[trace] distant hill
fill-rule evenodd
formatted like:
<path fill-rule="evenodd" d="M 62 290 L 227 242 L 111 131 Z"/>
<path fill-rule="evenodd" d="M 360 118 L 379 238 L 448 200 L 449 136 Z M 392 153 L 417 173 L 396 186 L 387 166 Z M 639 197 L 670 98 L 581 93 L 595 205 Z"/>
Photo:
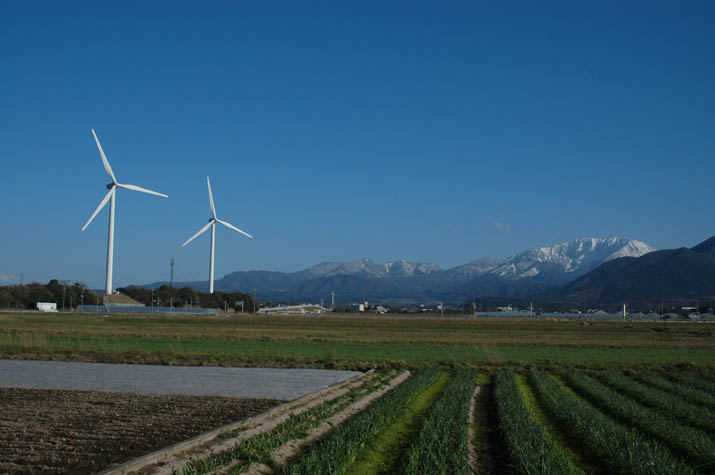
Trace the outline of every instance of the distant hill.
<path fill-rule="evenodd" d="M 642 242 L 619 237 L 609 238 L 596 238 L 588 237 L 548 247 L 534 248 L 505 259 L 484 258 L 446 270 L 432 263 L 411 262 L 404 260 L 391 261 L 384 264 L 375 263 L 366 258 L 350 262 L 326 262 L 298 272 L 288 273 L 269 271 L 243 271 L 230 273 L 215 282 L 215 290 L 252 292 L 255 288 L 259 299 L 284 302 L 329 300 L 328 294 L 335 290 L 337 303 L 347 303 L 364 300 L 391 303 L 413 303 L 442 300 L 452 303 L 460 303 L 471 298 L 474 292 L 477 296 L 519 297 L 547 291 L 572 281 L 605 262 L 625 256 L 640 256 L 654 250 Z M 188 286 L 203 291 L 209 286 L 204 282 L 177 282 L 176 286 Z M 149 284 L 143 287 L 157 287 L 165 282 Z"/>
<path fill-rule="evenodd" d="M 567 302 L 599 303 L 604 304 L 611 303 L 667 299 L 692 298 L 697 294 L 701 296 L 715 296 L 715 236 L 694 247 L 655 251 L 639 257 L 623 257 L 606 262 L 597 268 L 568 284 L 558 291 L 548 294 L 551 299 Z"/>

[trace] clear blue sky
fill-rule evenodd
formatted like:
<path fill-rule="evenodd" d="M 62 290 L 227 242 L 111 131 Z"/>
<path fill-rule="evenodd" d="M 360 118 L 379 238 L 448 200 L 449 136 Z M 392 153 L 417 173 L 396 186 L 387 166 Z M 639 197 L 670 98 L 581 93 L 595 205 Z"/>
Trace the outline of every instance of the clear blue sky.
<path fill-rule="evenodd" d="M 256 236 L 253 241 L 222 227 L 217 232 L 217 279 L 230 271 L 257 269 L 295 271 L 323 261 L 370 258 L 378 262 L 399 258 L 433 262 L 446 268 L 486 256 L 504 257 L 531 247 L 553 244 L 585 236 L 627 236 L 660 248 L 691 246 L 715 233 L 715 2 L 497 2 L 320 2 L 156 2 L 19 2 L 0 5 L 0 212 L 0 275 L 25 273 L 25 280 L 72 279 L 103 287 L 108 209 L 84 233 L 79 230 L 106 192 L 107 178 L 89 129 L 95 128 L 119 180 L 169 194 L 169 200 L 119 189 L 117 203 L 114 286 L 169 279 L 169 258 L 176 257 L 176 279 L 205 280 L 208 273 L 208 233 L 182 249 L 180 245 L 207 221 L 209 212 L 205 176 L 211 176 L 219 216 Z"/>

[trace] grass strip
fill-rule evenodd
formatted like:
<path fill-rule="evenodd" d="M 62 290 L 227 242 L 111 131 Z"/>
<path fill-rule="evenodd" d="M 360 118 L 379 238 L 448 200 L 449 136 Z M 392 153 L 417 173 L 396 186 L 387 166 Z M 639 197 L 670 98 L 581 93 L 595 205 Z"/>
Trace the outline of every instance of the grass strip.
<path fill-rule="evenodd" d="M 687 385 L 711 394 L 715 392 L 715 382 L 708 380 L 704 374 L 682 373 L 675 373 L 668 376 L 677 383 Z"/>
<path fill-rule="evenodd" d="M 659 411 L 642 406 L 635 401 L 604 385 L 595 379 L 583 374 L 571 373 L 565 377 L 568 384 L 579 394 L 607 413 L 624 422 L 638 428 L 643 432 L 660 440 L 691 463 L 695 463 L 698 469 L 710 472 L 715 471 L 715 443 L 708 435 L 701 431 L 679 423 L 675 417 L 668 415 L 664 415 Z"/>
<path fill-rule="evenodd" d="M 676 459 L 666 448 L 656 441 L 647 439 L 637 430 L 620 425 L 568 389 L 550 374 L 531 370 L 528 377 L 530 384 L 534 388 L 537 398 L 547 413 L 559 422 L 559 427 L 567 434 L 577 440 L 588 453 L 595 466 L 606 466 L 611 473 L 648 475 L 653 474 L 695 474 L 693 468 Z"/>
<path fill-rule="evenodd" d="M 363 474 L 392 473 L 410 439 L 427 411 L 441 395 L 445 387 L 451 381 L 451 376 L 447 373 L 442 373 L 437 381 L 423 391 L 406 406 L 393 424 L 380 432 L 375 440 L 368 443 L 359 454 L 353 467 L 351 467 L 351 472 Z"/>
<path fill-rule="evenodd" d="M 550 438 L 545 430 L 535 419 L 527 407 L 520 391 L 515 374 L 509 370 L 502 370 L 495 375 L 495 393 L 502 437 L 507 447 L 509 462 L 509 472 L 516 473 L 566 474 L 583 472 L 572 466 L 566 456 Z"/>
<path fill-rule="evenodd" d="M 595 373 L 596 377 L 608 386 L 638 401 L 663 413 L 677 418 L 688 425 L 700 428 L 711 434 L 715 433 L 715 411 L 711 411 L 706 407 L 691 403 L 674 394 L 646 385 L 627 377 L 620 373 L 608 371 Z"/>
<path fill-rule="evenodd" d="M 435 363 L 456 366 L 474 364 L 488 364 L 495 360 L 523 363 L 541 363 L 548 361 L 576 364 L 629 365 L 640 363 L 651 364 L 697 363 L 704 365 L 713 365 L 712 348 L 683 348 L 673 347 L 651 348 L 629 347 L 577 347 L 578 340 L 567 340 L 563 346 L 526 346 L 515 344 L 494 345 L 452 344 L 432 344 L 427 336 L 409 341 L 380 342 L 308 341 L 299 340 L 287 341 L 270 340 L 268 330 L 240 334 L 234 339 L 195 337 L 189 332 L 205 333 L 206 329 L 197 324 L 182 327 L 183 335 L 172 337 L 149 337 L 141 335 L 91 335 L 7 332 L 0 328 L 0 358 L 13 358 L 120 363 L 134 363 L 180 365 L 216 365 L 363 369 L 398 366 L 422 367 Z M 122 331 L 140 331 L 131 327 Z M 218 330 L 230 331 L 219 326 Z"/>
<path fill-rule="evenodd" d="M 516 373 L 517 383 L 522 397 L 527 408 L 538 424 L 542 426 L 550 439 L 564 454 L 568 460 L 570 466 L 575 470 L 590 473 L 596 472 L 581 455 L 578 451 L 578 447 L 573 445 L 573 441 L 567 438 L 547 416 L 540 406 L 532 389 L 529 385 L 525 376 Z"/>
<path fill-rule="evenodd" d="M 696 404 L 706 405 L 711 410 L 715 410 L 715 396 L 693 388 L 686 387 L 682 385 L 668 380 L 652 373 L 645 373 L 636 377 L 646 384 L 679 396 Z"/>
<path fill-rule="evenodd" d="M 441 372 L 435 368 L 416 374 L 395 389 L 372 404 L 360 414 L 334 429 L 330 435 L 316 443 L 304 453 L 296 463 L 282 468 L 280 473 L 289 474 L 301 474 L 310 475 L 320 473 L 340 474 L 349 472 L 351 467 L 366 444 L 375 439 L 382 430 L 395 422 L 401 413 L 402 408 L 409 404 L 425 389 L 436 382 Z"/>
<path fill-rule="evenodd" d="M 419 432 L 417 439 L 412 443 L 407 456 L 407 463 L 404 473 L 461 474 L 469 473 L 467 434 L 469 403 L 472 391 L 476 383 L 476 373 L 471 370 L 463 370 L 458 372 L 442 394 L 440 398 L 430 409 Z"/>
<path fill-rule="evenodd" d="M 290 440 L 305 437 L 309 429 L 342 410 L 353 402 L 363 397 L 385 383 L 392 373 L 386 373 L 377 378 L 373 379 L 341 396 L 291 418 L 274 429 L 246 440 L 239 441 L 233 449 L 219 453 L 205 459 L 194 460 L 184 465 L 181 471 L 184 475 L 196 475 L 212 471 L 231 463 L 235 464 L 235 468 L 240 471 L 255 462 L 271 464 L 269 453 Z M 235 437 L 243 429 L 238 429 L 222 434 L 223 438 Z"/>

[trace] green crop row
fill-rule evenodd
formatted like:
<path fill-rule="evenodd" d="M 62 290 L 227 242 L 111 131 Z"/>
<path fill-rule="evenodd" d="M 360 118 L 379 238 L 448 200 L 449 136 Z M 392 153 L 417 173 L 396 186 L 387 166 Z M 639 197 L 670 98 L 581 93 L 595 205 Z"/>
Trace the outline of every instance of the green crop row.
<path fill-rule="evenodd" d="M 646 373 L 638 376 L 638 379 L 649 385 L 653 386 L 679 396 L 694 403 L 708 406 L 709 409 L 715 409 L 715 397 L 703 391 L 697 389 L 685 387 L 682 385 L 650 373 Z"/>
<path fill-rule="evenodd" d="M 534 418 L 525 403 L 513 372 L 508 370 L 502 370 L 497 373 L 494 379 L 495 388 L 494 392 L 502 437 L 506 443 L 511 472 L 515 473 L 536 474 L 554 474 L 581 473 L 576 469 L 570 466 L 567 458 L 564 454 L 549 437 L 545 430 Z"/>
<path fill-rule="evenodd" d="M 464 474 L 469 473 L 467 435 L 469 403 L 472 391 L 476 383 L 476 372 L 469 370 L 462 370 L 457 373 L 450 383 L 444 390 L 441 397 L 430 409 L 425 418 L 418 436 L 409 449 L 405 473 L 458 474 Z"/>
<path fill-rule="evenodd" d="M 672 394 L 638 382 L 619 373 L 610 371 L 597 373 L 597 377 L 607 385 L 627 395 L 644 404 L 676 417 L 688 425 L 698 427 L 711 433 L 715 432 L 715 412 L 711 411 L 705 407 L 700 407 Z"/>
<path fill-rule="evenodd" d="M 567 382 L 575 391 L 606 412 L 623 421 L 660 440 L 687 459 L 699 465 L 699 469 L 707 468 L 709 472 L 715 468 L 715 444 L 711 438 L 703 432 L 694 428 L 680 424 L 675 417 L 663 414 L 659 411 L 642 406 L 635 401 L 604 385 L 598 381 L 586 375 L 571 372 L 566 378 Z"/>
<path fill-rule="evenodd" d="M 705 378 L 703 374 L 683 373 L 675 373 L 669 376 L 671 379 L 680 384 L 688 385 L 700 390 L 711 394 L 715 392 L 715 382 Z"/>
<path fill-rule="evenodd" d="M 376 438 L 382 429 L 395 422 L 402 409 L 414 398 L 438 379 L 440 374 L 439 369 L 434 368 L 415 375 L 387 394 L 373 403 L 366 409 L 358 415 L 335 428 L 329 435 L 315 444 L 302 454 L 299 460 L 293 464 L 285 467 L 280 471 L 285 474 L 301 474 L 310 475 L 318 473 L 326 473 L 337 474 L 347 473 L 362 449 L 368 442 Z"/>
<path fill-rule="evenodd" d="M 290 440 L 305 437 L 308 430 L 340 411 L 349 405 L 385 384 L 387 379 L 394 375 L 394 371 L 387 372 L 367 381 L 362 385 L 335 399 L 324 403 L 298 415 L 291 416 L 289 420 L 279 425 L 275 429 L 248 439 L 239 441 L 232 450 L 219 453 L 205 459 L 194 460 L 183 466 L 182 471 L 183 475 L 196 475 L 212 471 L 223 466 L 236 461 L 236 470 L 244 469 L 253 462 L 261 462 L 270 464 L 269 454 L 274 450 Z M 236 436 L 242 429 L 238 429 L 221 435 L 224 439 Z"/>
<path fill-rule="evenodd" d="M 694 474 L 694 470 L 677 459 L 664 447 L 655 441 L 646 439 L 637 430 L 619 425 L 564 386 L 552 376 L 541 372 L 532 371 L 529 375 L 529 381 L 535 391 L 537 397 L 548 414 L 558 421 L 560 428 L 567 434 L 583 446 L 592 460 L 603 466 L 608 467 L 612 473 L 629 474 Z"/>

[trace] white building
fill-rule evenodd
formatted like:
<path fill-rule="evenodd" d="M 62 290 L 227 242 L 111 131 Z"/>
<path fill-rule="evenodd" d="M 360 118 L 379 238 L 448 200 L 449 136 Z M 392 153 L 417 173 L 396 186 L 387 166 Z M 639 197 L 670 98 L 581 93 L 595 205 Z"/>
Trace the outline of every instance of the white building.
<path fill-rule="evenodd" d="M 39 302 L 37 304 L 37 308 L 39 311 L 48 312 L 57 312 L 57 304 L 55 303 Z"/>

